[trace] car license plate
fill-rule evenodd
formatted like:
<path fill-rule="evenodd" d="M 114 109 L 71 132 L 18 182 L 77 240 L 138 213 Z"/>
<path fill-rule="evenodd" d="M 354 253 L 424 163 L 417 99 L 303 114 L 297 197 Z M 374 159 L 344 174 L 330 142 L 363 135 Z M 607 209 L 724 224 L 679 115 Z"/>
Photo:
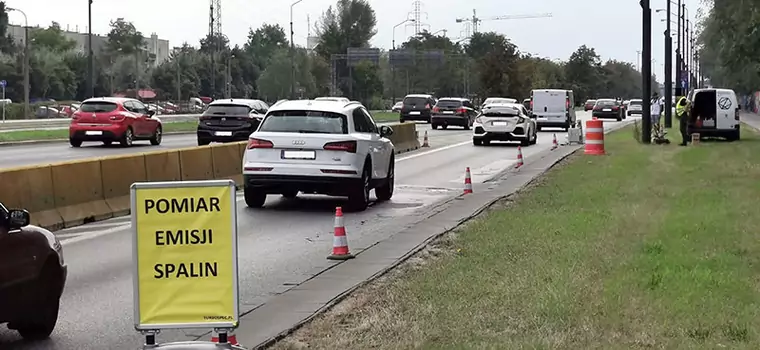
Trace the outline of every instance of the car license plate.
<path fill-rule="evenodd" d="M 282 158 L 285 159 L 294 159 L 313 160 L 317 157 L 315 151 L 283 151 L 282 154 Z"/>
<path fill-rule="evenodd" d="M 98 136 L 103 135 L 103 132 L 101 131 L 86 131 L 86 133 L 84 134 L 91 136 Z"/>
<path fill-rule="evenodd" d="M 603 109 L 604 112 L 610 112 L 613 110 L 609 109 Z"/>
<path fill-rule="evenodd" d="M 413 115 L 420 115 L 420 112 L 416 111 L 412 111 L 408 114 Z"/>
<path fill-rule="evenodd" d="M 454 111 L 445 111 L 442 113 L 447 114 L 454 114 Z"/>
<path fill-rule="evenodd" d="M 232 136 L 232 132 L 230 131 L 218 131 L 214 133 L 216 134 L 214 135 L 219 136 Z"/>
<path fill-rule="evenodd" d="M 495 126 L 508 126 L 509 124 L 508 122 L 500 121 L 499 121 L 492 122 L 492 125 Z"/>
<path fill-rule="evenodd" d="M 714 127 L 715 125 L 715 121 L 713 120 L 704 120 L 703 122 L 703 126 L 708 127 Z"/>

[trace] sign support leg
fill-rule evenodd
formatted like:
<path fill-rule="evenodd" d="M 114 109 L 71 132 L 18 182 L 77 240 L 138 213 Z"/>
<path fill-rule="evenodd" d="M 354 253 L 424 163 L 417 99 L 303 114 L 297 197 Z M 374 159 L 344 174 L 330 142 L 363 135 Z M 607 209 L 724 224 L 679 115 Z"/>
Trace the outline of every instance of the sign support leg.
<path fill-rule="evenodd" d="M 145 338 L 145 343 L 143 348 L 148 349 L 153 348 L 157 346 L 156 337 L 156 335 L 161 331 L 157 330 L 149 330 L 141 332 L 144 334 Z"/>

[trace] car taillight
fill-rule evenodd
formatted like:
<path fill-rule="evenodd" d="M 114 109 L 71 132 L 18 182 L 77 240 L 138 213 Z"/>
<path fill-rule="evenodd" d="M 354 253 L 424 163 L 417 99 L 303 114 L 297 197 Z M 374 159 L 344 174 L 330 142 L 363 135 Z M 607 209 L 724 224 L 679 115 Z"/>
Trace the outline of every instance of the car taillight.
<path fill-rule="evenodd" d="M 740 120 L 740 110 L 737 108 L 735 111 L 735 120 L 738 121 Z"/>
<path fill-rule="evenodd" d="M 125 116 L 121 115 L 113 115 L 108 118 L 112 121 L 120 121 L 125 119 Z"/>
<path fill-rule="evenodd" d="M 440 112 L 440 108 L 438 107 L 434 107 L 432 111 L 434 112 L 432 113 L 438 113 Z"/>
<path fill-rule="evenodd" d="M 618 106 L 614 106 L 611 108 L 615 111 L 617 111 L 619 107 Z"/>
<path fill-rule="evenodd" d="M 342 141 L 340 142 L 334 142 L 326 143 L 323 148 L 326 150 L 340 151 L 344 151 L 350 153 L 357 153 L 357 141 Z"/>
<path fill-rule="evenodd" d="M 273 144 L 271 141 L 253 138 L 252 138 L 248 140 L 247 149 L 266 148 L 273 148 Z"/>
<path fill-rule="evenodd" d="M 571 105 L 570 107 L 570 103 L 569 99 L 566 99 L 566 109 L 570 109 Z"/>
<path fill-rule="evenodd" d="M 211 116 L 205 115 L 203 115 L 199 117 L 199 120 L 204 121 L 206 121 L 211 119 Z"/>
<path fill-rule="evenodd" d="M 430 104 L 426 104 L 425 107 L 425 109 L 430 109 L 431 108 Z"/>
<path fill-rule="evenodd" d="M 461 114 L 466 114 L 467 112 L 468 111 L 464 108 L 458 108 L 456 112 L 456 113 Z"/>

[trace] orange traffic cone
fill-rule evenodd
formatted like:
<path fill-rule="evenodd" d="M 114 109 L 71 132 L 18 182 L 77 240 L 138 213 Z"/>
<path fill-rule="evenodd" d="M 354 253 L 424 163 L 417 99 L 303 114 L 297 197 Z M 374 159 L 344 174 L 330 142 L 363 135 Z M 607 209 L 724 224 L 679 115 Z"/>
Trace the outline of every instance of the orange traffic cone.
<path fill-rule="evenodd" d="M 423 143 L 421 147 L 430 147 L 428 137 L 428 133 L 429 132 L 425 131 L 423 141 Z"/>
<path fill-rule="evenodd" d="M 515 167 L 515 168 L 519 168 L 524 165 L 523 157 L 522 153 L 521 148 L 522 147 L 518 146 L 517 151 L 517 163 Z"/>
<path fill-rule="evenodd" d="M 556 134 L 553 135 L 553 139 L 552 148 L 550 149 L 554 150 L 558 148 L 558 143 L 557 139 Z"/>
<path fill-rule="evenodd" d="M 463 194 L 469 194 L 473 193 L 473 191 L 471 179 L 471 172 L 469 167 L 467 167 L 466 170 L 464 182 L 464 190 Z"/>
<path fill-rule="evenodd" d="M 229 332 L 227 332 L 226 342 L 220 341 L 220 337 L 218 332 L 214 329 L 212 332 L 211 342 L 214 343 L 228 343 L 234 346 L 240 346 L 233 331 Z"/>
<path fill-rule="evenodd" d="M 333 251 L 331 255 L 327 257 L 327 259 L 334 260 L 347 260 L 355 257 L 349 251 L 349 250 L 344 223 L 342 208 L 340 207 L 336 207 L 334 230 Z"/>

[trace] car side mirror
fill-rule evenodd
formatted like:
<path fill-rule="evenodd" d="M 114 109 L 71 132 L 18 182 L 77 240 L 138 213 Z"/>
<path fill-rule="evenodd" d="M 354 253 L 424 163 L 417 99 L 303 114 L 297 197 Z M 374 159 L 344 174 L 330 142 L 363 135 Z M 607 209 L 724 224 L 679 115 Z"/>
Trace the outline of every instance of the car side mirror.
<path fill-rule="evenodd" d="M 30 223 L 30 215 L 27 210 L 19 209 L 10 209 L 9 212 L 9 230 L 16 230 L 29 225 Z"/>
<path fill-rule="evenodd" d="M 393 133 L 393 129 L 390 127 L 386 125 L 382 125 L 381 127 L 380 125 L 379 132 L 381 137 L 387 137 L 392 135 Z"/>
<path fill-rule="evenodd" d="M 156 112 L 152 110 L 148 110 L 147 114 L 149 117 L 153 117 L 156 113 Z"/>

